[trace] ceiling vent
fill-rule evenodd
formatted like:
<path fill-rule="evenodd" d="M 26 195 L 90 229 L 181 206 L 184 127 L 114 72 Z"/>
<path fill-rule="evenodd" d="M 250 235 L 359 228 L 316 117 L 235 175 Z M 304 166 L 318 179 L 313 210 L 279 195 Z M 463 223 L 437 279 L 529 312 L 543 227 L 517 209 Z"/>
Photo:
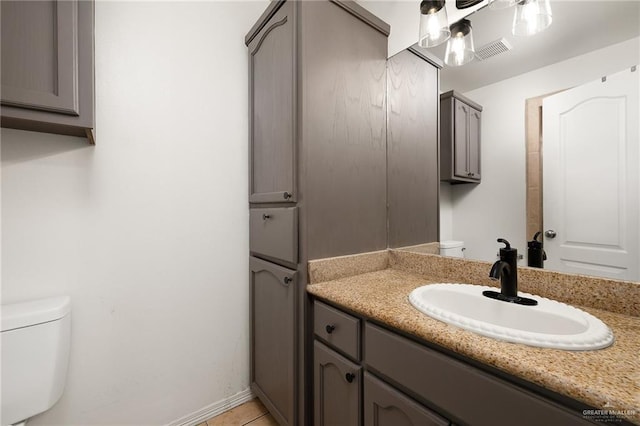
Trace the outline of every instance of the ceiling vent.
<path fill-rule="evenodd" d="M 497 55 L 508 51 L 512 49 L 511 45 L 505 38 L 501 38 L 501 39 L 491 42 L 477 49 L 475 53 L 476 58 L 481 61 Z"/>

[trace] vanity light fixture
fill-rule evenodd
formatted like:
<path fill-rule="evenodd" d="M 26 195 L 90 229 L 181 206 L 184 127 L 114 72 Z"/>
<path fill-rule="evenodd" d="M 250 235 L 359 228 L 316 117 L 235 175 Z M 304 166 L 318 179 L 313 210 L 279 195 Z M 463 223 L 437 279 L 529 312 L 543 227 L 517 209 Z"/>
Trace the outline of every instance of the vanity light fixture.
<path fill-rule="evenodd" d="M 488 4 L 490 8 L 494 10 L 505 9 L 513 6 L 517 4 L 519 0 L 489 0 Z"/>
<path fill-rule="evenodd" d="M 443 43 L 449 39 L 451 33 L 449 27 L 447 14 L 445 6 L 445 0 L 423 0 L 420 4 L 420 14 L 419 40 L 418 42 L 419 46 L 424 48 L 437 46 Z"/>
<path fill-rule="evenodd" d="M 455 1 L 456 9 L 459 9 L 458 10 L 467 8 L 472 7 L 482 2 L 484 0 L 457 0 Z"/>
<path fill-rule="evenodd" d="M 512 33 L 516 36 L 530 36 L 538 33 L 544 30 L 550 26 L 552 21 L 552 13 L 549 0 L 520 0 L 517 4 L 513 22 Z"/>
<path fill-rule="evenodd" d="M 473 61 L 475 54 L 471 22 L 466 19 L 461 19 L 461 20 L 451 25 L 450 28 L 451 36 L 448 42 L 446 49 L 444 61 L 448 66 L 461 66 Z"/>

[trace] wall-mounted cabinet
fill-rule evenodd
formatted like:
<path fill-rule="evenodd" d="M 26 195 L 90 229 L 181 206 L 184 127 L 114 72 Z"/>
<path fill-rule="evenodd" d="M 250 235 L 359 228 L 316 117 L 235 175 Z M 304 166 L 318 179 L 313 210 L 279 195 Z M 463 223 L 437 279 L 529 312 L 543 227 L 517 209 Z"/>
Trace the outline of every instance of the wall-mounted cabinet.
<path fill-rule="evenodd" d="M 66 0 L 28 1 L 1 1 L 1 60 L 2 64 L 1 127 L 86 137 L 94 144 L 94 1 Z"/>
<path fill-rule="evenodd" d="M 482 107 L 476 103 L 454 91 L 450 91 L 440 95 L 440 153 L 441 157 L 440 172 L 441 180 L 453 183 L 479 183 L 481 179 L 481 119 Z"/>

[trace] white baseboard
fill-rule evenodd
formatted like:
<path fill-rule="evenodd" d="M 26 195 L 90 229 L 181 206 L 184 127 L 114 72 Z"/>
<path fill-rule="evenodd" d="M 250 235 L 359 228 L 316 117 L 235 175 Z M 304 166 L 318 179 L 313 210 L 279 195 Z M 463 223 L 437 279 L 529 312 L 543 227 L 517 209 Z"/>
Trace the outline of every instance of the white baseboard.
<path fill-rule="evenodd" d="M 194 426 L 213 417 L 253 399 L 255 396 L 248 387 L 247 389 L 229 397 L 211 404 L 168 424 L 167 426 Z"/>

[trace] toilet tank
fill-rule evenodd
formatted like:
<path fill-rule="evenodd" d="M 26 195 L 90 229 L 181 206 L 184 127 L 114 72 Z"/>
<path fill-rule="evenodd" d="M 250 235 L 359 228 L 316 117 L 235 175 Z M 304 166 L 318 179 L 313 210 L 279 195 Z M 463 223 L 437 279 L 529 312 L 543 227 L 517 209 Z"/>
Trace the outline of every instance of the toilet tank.
<path fill-rule="evenodd" d="M 440 241 L 440 255 L 443 256 L 464 258 L 464 242 L 462 241 L 446 240 L 448 241 Z"/>
<path fill-rule="evenodd" d="M 70 298 L 64 296 L 1 306 L 1 422 L 2 426 L 17 423 L 49 409 L 58 401 L 63 392 L 66 379 L 70 346 Z"/>

